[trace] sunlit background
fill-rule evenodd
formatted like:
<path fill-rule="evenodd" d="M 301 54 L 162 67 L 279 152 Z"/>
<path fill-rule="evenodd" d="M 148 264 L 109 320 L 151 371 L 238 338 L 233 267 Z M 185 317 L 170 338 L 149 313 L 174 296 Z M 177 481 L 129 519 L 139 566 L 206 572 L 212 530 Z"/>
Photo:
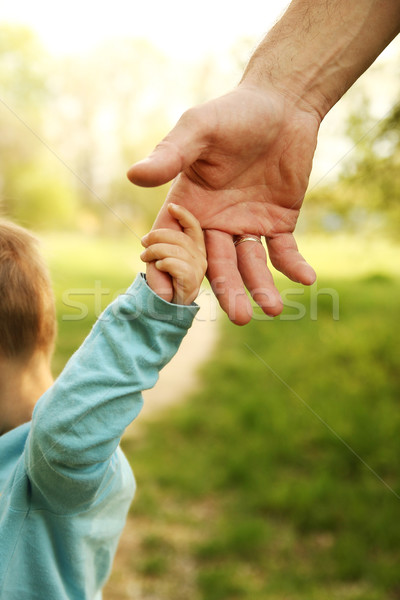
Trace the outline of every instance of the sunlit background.
<path fill-rule="evenodd" d="M 335 106 L 322 124 L 310 185 L 298 227 L 298 244 L 319 275 L 310 292 L 276 275 L 286 304 L 282 317 L 270 321 L 256 310 L 254 323 L 244 328 L 233 327 L 223 316 L 218 321 L 219 345 L 209 350 L 210 362 L 202 369 L 194 397 L 132 440 L 127 438 L 124 446 L 138 479 L 138 492 L 104 600 L 383 600 L 399 598 L 400 536 L 398 458 L 400 451 L 399 382 L 400 207 L 400 39 L 388 46 L 373 66 Z M 60 334 L 53 366 L 56 375 L 90 329 L 95 317 L 116 292 L 127 286 L 139 268 L 140 237 L 149 229 L 169 187 L 143 189 L 130 185 L 125 174 L 130 165 L 147 154 L 187 108 L 217 96 L 235 87 L 255 46 L 284 10 L 287 1 L 248 0 L 244 2 L 213 1 L 67 2 L 14 0 L 0 5 L 0 214 L 38 232 L 54 278 Z"/>
<path fill-rule="evenodd" d="M 286 8 L 287 1 L 271 2 L 251 0 L 245 4 L 205 1 L 199 6 L 179 1 L 135 3 L 119 0 L 112 3 L 72 2 L 65 4 L 41 1 L 34 3 L 16 1 L 0 7 L 1 41 L 1 99 L 2 205 L 6 212 L 21 219 L 27 209 L 31 223 L 41 228 L 59 223 L 97 231 L 105 214 L 108 227 L 120 228 L 123 220 L 141 231 L 150 225 L 166 190 L 143 191 L 130 186 L 125 179 L 125 171 L 133 161 L 145 155 L 168 131 L 186 108 L 226 92 L 235 86 L 253 49 Z M 387 115 L 399 95 L 398 74 L 399 44 L 397 39 L 379 58 L 375 65 L 331 112 L 323 123 L 310 188 L 336 180 L 359 151 L 353 148 L 371 129 L 373 136 L 377 131 L 376 124 Z M 352 117 L 363 114 L 361 125 L 349 127 Z M 37 210 L 44 201 L 48 210 Z"/>
<path fill-rule="evenodd" d="M 67 220 L 77 214 L 76 203 L 80 206 L 80 226 L 96 228 L 105 203 L 110 207 L 107 216 L 108 225 L 119 227 L 122 221 L 135 222 L 137 230 L 149 226 L 165 193 L 165 189 L 147 192 L 133 189 L 125 180 L 126 169 L 135 160 L 145 155 L 160 138 L 165 135 L 186 108 L 225 92 L 236 84 L 252 49 L 284 8 L 285 2 L 274 3 L 274 9 L 267 3 L 252 1 L 244 7 L 226 2 L 202 2 L 201 8 L 177 1 L 136 3 L 119 0 L 113 3 L 74 2 L 61 5 L 53 2 L 15 2 L 1 7 L 3 67 L 2 123 L 6 122 L 11 136 L 19 139 L 24 159 L 29 151 L 32 155 L 32 171 L 40 157 L 49 167 L 39 169 L 42 177 L 46 173 L 47 204 L 54 206 L 54 223 L 59 222 L 56 210 L 63 208 Z M 4 182 L 5 195 L 18 195 L 23 182 Z M 21 195 L 37 215 L 32 197 L 35 193 L 30 184 L 30 190 L 21 189 Z M 48 202 L 52 192 L 59 200 Z M 16 214 L 9 201 L 5 208 Z M 42 214 L 41 219 L 52 218 Z"/>

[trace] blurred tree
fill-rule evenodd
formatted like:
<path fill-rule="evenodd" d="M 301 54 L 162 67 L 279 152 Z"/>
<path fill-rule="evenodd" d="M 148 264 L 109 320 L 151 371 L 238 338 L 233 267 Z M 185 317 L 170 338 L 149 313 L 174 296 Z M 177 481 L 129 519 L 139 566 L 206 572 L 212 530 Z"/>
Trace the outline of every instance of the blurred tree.
<path fill-rule="evenodd" d="M 37 39 L 29 29 L 20 26 L 2 25 L 0 29 L 0 86 L 2 93 L 0 100 L 0 126 L 2 133 L 0 137 L 0 205 L 2 212 L 11 218 L 18 220 L 28 226 L 41 227 L 53 226 L 57 224 L 64 226 L 72 220 L 76 204 L 74 195 L 64 173 L 65 169 L 57 160 L 49 161 L 49 149 L 42 141 L 44 122 L 48 115 L 49 92 L 47 85 L 49 58 Z"/>
<path fill-rule="evenodd" d="M 15 111 L 21 111 L 26 118 L 39 118 L 41 113 L 41 104 L 46 100 L 47 94 L 45 83 L 47 62 L 48 58 L 34 33 L 25 26 L 0 25 L 0 84 L 2 91 L 1 103 L 9 105 Z"/>
<path fill-rule="evenodd" d="M 130 229 L 133 221 L 143 223 L 148 227 L 161 205 L 166 193 L 165 189 L 143 190 L 127 184 L 125 172 L 132 162 L 144 156 L 168 130 L 169 122 L 168 113 L 179 91 L 177 86 L 171 85 L 170 66 L 165 57 L 148 42 L 139 39 L 119 39 L 108 42 L 86 56 L 64 58 L 58 65 L 51 79 L 51 86 L 54 96 L 50 134 L 62 156 L 77 176 L 77 190 L 85 205 L 91 207 L 106 230 L 124 227 L 124 221 Z"/>
<path fill-rule="evenodd" d="M 313 219 L 329 229 L 329 223 L 336 223 L 335 227 L 364 230 L 369 228 L 383 230 L 396 237 L 400 236 L 400 103 L 396 104 L 382 121 L 378 122 L 372 118 L 369 99 L 365 95 L 359 106 L 349 117 L 347 125 L 347 134 L 354 144 L 351 160 L 346 160 L 336 183 L 319 187 L 311 191 L 307 196 L 307 203 L 311 208 L 309 213 Z"/>
<path fill-rule="evenodd" d="M 10 216 L 25 226 L 37 229 L 65 229 L 75 224 L 77 217 L 77 198 L 71 191 L 68 183 L 65 179 L 64 172 L 54 173 L 49 162 L 43 159 L 29 163 L 25 163 L 22 168 L 18 165 L 9 170 L 8 177 L 10 181 L 6 198 L 7 205 L 11 207 Z"/>
<path fill-rule="evenodd" d="M 131 230 L 140 233 L 151 225 L 167 193 L 168 186 L 151 189 L 144 189 L 128 184 L 125 173 L 130 164 L 146 155 L 170 129 L 185 109 L 225 91 L 239 80 L 242 63 L 236 50 L 223 57 L 203 57 L 195 67 L 183 59 L 178 66 L 144 39 L 113 39 L 87 54 L 51 59 L 28 28 L 4 26 L 0 28 L 0 85 L 4 92 L 0 102 L 0 124 L 2 131 L 0 142 L 0 201 L 4 213 L 40 227 L 78 224 L 84 229 L 111 231 Z M 243 47 L 251 44 L 248 40 L 241 43 Z"/>
<path fill-rule="evenodd" d="M 2 91 L 0 102 L 0 125 L 2 134 L 0 138 L 0 169 L 1 175 L 0 184 L 3 191 L 8 184 L 12 172 L 18 164 L 22 164 L 29 159 L 32 154 L 31 142 L 33 138 L 23 123 L 29 123 L 32 128 L 39 128 L 42 107 L 46 96 L 44 81 L 44 76 L 40 69 L 43 53 L 36 39 L 27 28 L 4 25 L 0 29 L 0 87 Z"/>

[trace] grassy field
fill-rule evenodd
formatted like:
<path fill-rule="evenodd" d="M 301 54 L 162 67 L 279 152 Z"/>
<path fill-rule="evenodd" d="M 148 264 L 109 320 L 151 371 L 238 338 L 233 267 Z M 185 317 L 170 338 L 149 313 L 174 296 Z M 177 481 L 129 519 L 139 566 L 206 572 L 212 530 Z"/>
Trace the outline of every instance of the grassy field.
<path fill-rule="evenodd" d="M 400 251 L 386 243 L 341 238 L 307 243 L 304 253 L 322 275 L 317 287 L 308 291 L 280 279 L 290 303 L 281 319 L 262 319 L 260 315 L 244 329 L 233 326 L 225 319 L 220 319 L 221 337 L 214 354 L 201 371 L 202 384 L 182 406 L 176 407 L 160 422 L 152 422 L 140 438 L 123 442 L 139 485 L 130 518 L 145 533 L 129 564 L 141 583 L 140 600 L 383 600 L 400 598 L 400 491 L 399 468 L 400 444 L 400 352 L 399 347 Z M 105 289 L 120 289 L 129 284 L 138 249 L 133 248 L 128 259 L 126 242 L 96 247 L 90 240 L 84 253 L 76 239 L 70 256 L 62 251 L 62 239 L 54 255 L 49 250 L 61 314 L 76 314 L 81 309 L 65 305 L 65 289 L 90 288 L 97 279 Z M 92 301 L 87 317 L 76 321 L 60 320 L 61 339 L 55 363 L 60 369 L 68 352 L 78 345 L 96 311 Z"/>
<path fill-rule="evenodd" d="M 56 300 L 58 323 L 58 339 L 53 364 L 54 374 L 59 373 L 72 353 L 77 349 L 90 330 L 92 325 L 101 312 L 118 294 L 129 286 L 142 264 L 139 258 L 141 247 L 139 240 L 133 235 L 120 238 L 101 238 L 79 235 L 55 234 L 42 238 L 42 250 L 50 268 Z"/>

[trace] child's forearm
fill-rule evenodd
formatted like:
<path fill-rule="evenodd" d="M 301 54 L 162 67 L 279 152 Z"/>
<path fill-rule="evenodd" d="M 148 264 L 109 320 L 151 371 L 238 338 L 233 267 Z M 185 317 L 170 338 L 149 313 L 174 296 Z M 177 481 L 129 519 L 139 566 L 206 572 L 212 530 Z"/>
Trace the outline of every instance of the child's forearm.
<path fill-rule="evenodd" d="M 39 402 L 34 412 L 27 456 L 27 466 L 31 479 L 45 497 L 48 487 L 53 501 L 62 504 L 68 495 L 68 504 L 72 509 L 75 502 L 89 501 L 98 488 L 109 467 L 108 461 L 118 446 L 120 438 L 126 427 L 138 414 L 142 405 L 141 391 L 152 387 L 157 380 L 159 371 L 175 354 L 197 311 L 195 306 L 186 307 L 170 305 L 154 295 L 143 279 L 138 279 L 118 303 L 113 303 L 100 318 L 85 342 L 69 362 L 60 377 Z"/>

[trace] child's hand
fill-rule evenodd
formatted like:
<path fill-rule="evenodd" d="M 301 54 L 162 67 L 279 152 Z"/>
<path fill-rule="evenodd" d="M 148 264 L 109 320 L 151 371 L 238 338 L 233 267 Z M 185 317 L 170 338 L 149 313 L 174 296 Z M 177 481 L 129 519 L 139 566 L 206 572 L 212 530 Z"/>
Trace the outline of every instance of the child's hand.
<path fill-rule="evenodd" d="M 168 229 L 156 229 L 149 232 L 142 240 L 142 245 L 146 248 L 140 256 L 143 261 L 147 263 L 153 262 L 158 270 L 168 273 L 172 277 L 173 289 L 173 296 L 171 300 L 174 303 L 188 305 L 196 298 L 207 268 L 206 253 L 203 232 L 197 219 L 186 209 L 179 205 L 169 204 L 168 209 L 170 213 L 179 223 L 183 231 Z M 166 290 L 161 290 L 149 279 L 147 284 L 159 295 Z"/>

